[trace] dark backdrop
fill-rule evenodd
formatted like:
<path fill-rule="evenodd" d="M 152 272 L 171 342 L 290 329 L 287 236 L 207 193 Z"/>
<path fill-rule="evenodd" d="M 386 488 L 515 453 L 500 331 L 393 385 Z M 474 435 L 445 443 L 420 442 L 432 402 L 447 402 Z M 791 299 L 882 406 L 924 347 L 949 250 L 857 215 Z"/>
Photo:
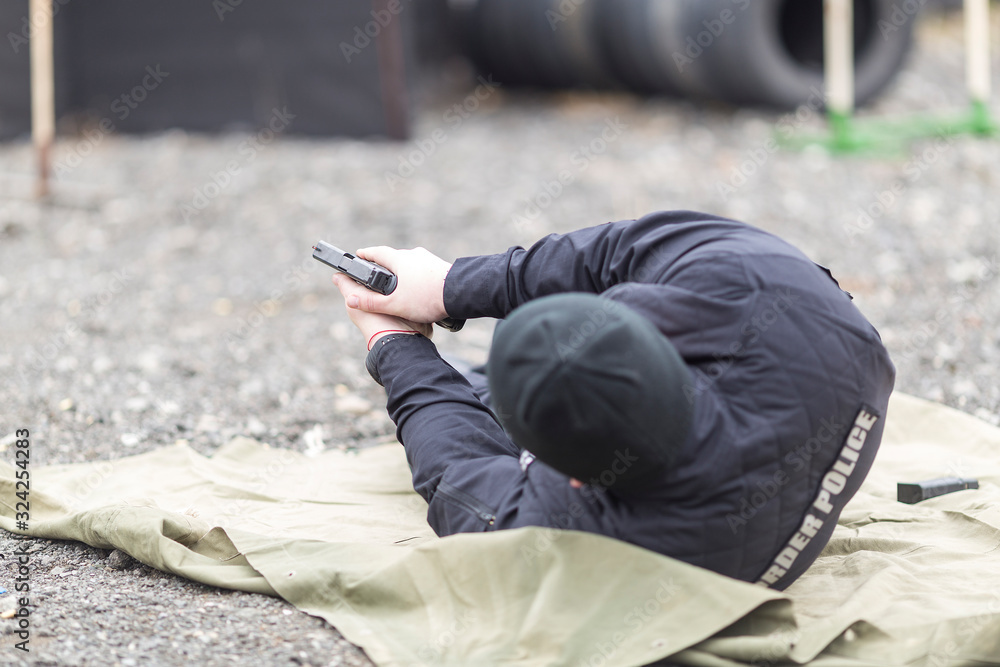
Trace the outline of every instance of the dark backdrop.
<path fill-rule="evenodd" d="M 420 0 L 400 0 L 386 27 L 373 22 L 372 10 L 386 10 L 391 0 L 59 0 L 55 20 L 56 49 L 57 111 L 63 123 L 81 117 L 110 118 L 121 132 L 143 132 L 177 127 L 203 132 L 267 126 L 277 109 L 296 115 L 287 132 L 312 135 L 405 136 L 410 113 L 407 103 L 412 60 L 411 33 Z M 2 0 L 0 10 L 0 136 L 8 137 L 29 132 L 29 46 L 21 38 L 29 0 Z M 349 63 L 341 44 L 350 44 Z M 167 75 L 153 77 L 147 67 Z"/>

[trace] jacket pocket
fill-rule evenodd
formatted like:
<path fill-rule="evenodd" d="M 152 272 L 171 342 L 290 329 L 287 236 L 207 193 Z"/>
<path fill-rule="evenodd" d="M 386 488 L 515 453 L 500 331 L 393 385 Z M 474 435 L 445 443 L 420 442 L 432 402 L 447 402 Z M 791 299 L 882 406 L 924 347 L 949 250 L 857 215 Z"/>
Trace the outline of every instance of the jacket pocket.
<path fill-rule="evenodd" d="M 475 516 L 483 525 L 484 530 L 494 525 L 496 519 L 495 510 L 471 495 L 446 482 L 442 481 L 437 485 L 436 496 L 439 496 L 451 505 L 459 508 Z"/>

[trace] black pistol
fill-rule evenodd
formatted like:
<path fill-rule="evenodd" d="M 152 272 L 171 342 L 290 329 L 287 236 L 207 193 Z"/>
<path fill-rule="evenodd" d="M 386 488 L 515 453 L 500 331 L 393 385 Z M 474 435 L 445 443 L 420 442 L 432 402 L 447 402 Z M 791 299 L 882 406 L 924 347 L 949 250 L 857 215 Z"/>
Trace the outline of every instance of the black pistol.
<path fill-rule="evenodd" d="M 969 478 L 945 477 L 913 483 L 897 483 L 897 500 L 902 503 L 913 504 L 935 497 L 962 490 L 979 488 L 978 480 Z"/>
<path fill-rule="evenodd" d="M 381 265 L 355 256 L 323 241 L 319 241 L 313 248 L 313 258 L 345 274 L 358 283 L 371 290 L 384 295 L 388 295 L 393 292 L 397 285 L 398 280 L 396 275 Z M 448 317 L 435 323 L 451 332 L 458 332 L 464 325 L 466 320 L 459 320 Z"/>

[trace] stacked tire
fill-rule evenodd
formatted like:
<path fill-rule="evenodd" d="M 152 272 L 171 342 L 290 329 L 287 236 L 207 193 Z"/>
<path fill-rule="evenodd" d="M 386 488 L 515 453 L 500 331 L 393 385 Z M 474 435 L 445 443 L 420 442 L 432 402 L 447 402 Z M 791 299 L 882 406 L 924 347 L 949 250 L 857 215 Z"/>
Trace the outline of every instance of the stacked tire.
<path fill-rule="evenodd" d="M 823 94 L 823 0 L 451 0 L 452 18 L 467 52 L 479 69 L 505 84 L 547 88 L 570 87 L 623 87 L 642 93 L 791 108 Z M 861 105 L 878 94 L 899 70 L 910 47 L 919 0 L 854 0 L 854 41 L 856 101 Z"/>

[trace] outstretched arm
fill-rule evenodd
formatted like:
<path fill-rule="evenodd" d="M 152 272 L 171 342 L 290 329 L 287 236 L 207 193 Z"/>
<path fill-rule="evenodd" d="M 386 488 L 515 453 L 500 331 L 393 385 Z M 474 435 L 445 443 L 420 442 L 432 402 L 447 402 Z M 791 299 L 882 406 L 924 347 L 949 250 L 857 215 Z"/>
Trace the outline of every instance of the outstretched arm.
<path fill-rule="evenodd" d="M 416 322 L 434 322 L 447 316 L 458 319 L 481 317 L 502 318 L 519 305 L 545 295 L 568 292 L 600 293 L 620 283 L 660 283 L 669 268 L 687 252 L 710 240 L 716 240 L 747 226 L 699 213 L 676 211 L 651 214 L 638 220 L 616 222 L 545 237 L 528 249 L 513 247 L 501 254 L 460 258 L 452 265 L 422 248 L 403 250 L 381 247 L 360 249 L 358 255 L 387 267 L 399 276 L 399 285 L 390 296 L 381 296 L 358 287 L 347 297 L 348 307 L 398 316 Z M 694 221 L 715 221 L 710 225 L 684 225 Z"/>
<path fill-rule="evenodd" d="M 546 236 L 528 249 L 514 247 L 501 254 L 457 259 L 449 272 L 444 289 L 444 304 L 451 316 L 462 319 L 485 317 L 503 318 L 515 308 L 533 299 L 552 294 L 570 292 L 601 293 L 620 283 L 660 283 L 668 269 L 686 252 L 699 244 L 701 237 L 708 238 L 737 223 L 719 220 L 717 227 L 682 224 L 698 220 L 718 220 L 709 215 L 684 211 L 652 213 L 640 219 L 608 223 L 567 233 Z"/>

